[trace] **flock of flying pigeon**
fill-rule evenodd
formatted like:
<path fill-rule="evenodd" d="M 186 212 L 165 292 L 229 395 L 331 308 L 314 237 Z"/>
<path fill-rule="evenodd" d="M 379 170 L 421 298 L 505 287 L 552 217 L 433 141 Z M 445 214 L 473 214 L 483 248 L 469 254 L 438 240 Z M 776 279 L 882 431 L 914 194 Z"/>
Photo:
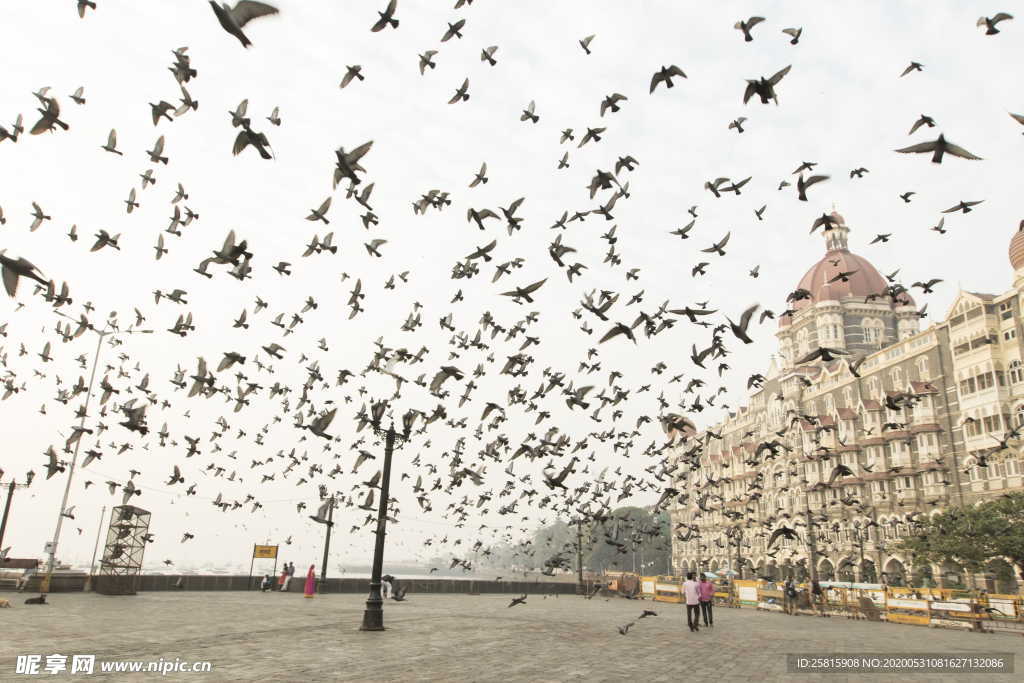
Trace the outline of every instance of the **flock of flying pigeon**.
<path fill-rule="evenodd" d="M 545 348 L 534 330 L 539 310 L 503 319 L 490 311 L 459 311 L 464 289 L 498 283 L 494 300 L 541 307 L 541 294 L 583 280 L 594 265 L 577 260 L 573 223 L 604 223 L 605 265 L 621 271 L 626 283 L 642 280 L 640 269 L 625 266 L 613 211 L 633 195 L 628 177 L 643 161 L 624 154 L 592 174 L 586 210 L 566 210 L 549 226 L 528 226 L 521 211 L 527 196 L 493 207 L 472 206 L 472 190 L 488 183 L 488 166 L 467 170 L 465 191 L 428 190 L 412 201 L 412 216 L 443 211 L 461 198 L 468 225 L 466 255 L 451 265 L 452 297 L 400 312 L 388 341 L 381 335 L 362 368 L 323 369 L 334 362 L 326 336 L 310 347 L 293 347 L 289 340 L 310 316 L 331 315 L 335 297 L 307 298 L 301 310 L 274 310 L 256 289 L 251 305 L 223 324 L 254 333 L 252 348 L 227 350 L 216 360 L 182 357 L 172 377 L 151 377 L 143 361 L 123 352 L 98 368 L 98 398 L 86 407 L 88 361 L 83 353 L 54 375 L 43 370 L 60 359 L 60 347 L 90 332 L 110 333 L 111 347 L 130 343 L 116 332 L 138 331 L 170 305 L 178 308 L 160 334 L 184 338 L 199 334 L 186 289 L 159 291 L 128 314 L 97 315 L 91 302 L 74 304 L 75 284 L 49 276 L 45 254 L 0 255 L 5 292 L 22 306 L 51 306 L 57 318 L 45 341 L 26 336 L 18 350 L 1 349 L 0 399 L 7 401 L 46 385 L 56 393 L 47 403 L 60 427 L 74 420 L 64 443 L 47 447 L 40 464 L 48 481 L 66 470 L 84 444 L 84 486 L 105 485 L 117 503 L 145 505 L 147 487 L 135 484 L 141 468 L 163 468 L 165 492 L 228 512 L 265 508 L 259 485 L 291 478 L 300 494 L 294 513 L 326 525 L 330 506 L 366 511 L 350 533 L 373 532 L 381 479 L 381 438 L 374 428 L 381 415 L 401 403 L 413 457 L 399 456 L 397 487 L 408 489 L 420 509 L 402 514 L 394 496 L 386 502 L 390 522 L 426 516 L 444 496 L 443 517 L 450 528 L 473 527 L 486 513 L 502 516 L 505 526 L 479 524 L 473 545 L 439 532 L 423 544 L 452 554 L 452 566 L 472 570 L 500 542 L 515 544 L 520 566 L 547 574 L 571 568 L 574 548 L 517 542 L 531 520 L 583 519 L 592 543 L 607 543 L 624 556 L 639 537 L 659 535 L 657 528 L 637 528 L 612 512 L 623 501 L 656 497 L 655 511 L 702 494 L 687 477 L 698 468 L 706 440 L 664 441 L 664 434 L 684 432 L 682 416 L 715 406 L 725 388 L 709 393 L 699 370 L 728 372 L 729 343 L 752 344 L 753 323 L 784 316 L 753 302 L 734 320 L 704 301 L 642 309 L 645 292 L 585 291 L 571 314 L 581 339 L 579 367 L 542 367 L 537 358 Z M 657 361 L 645 380 L 629 386 L 616 368 L 602 365 L 602 351 L 616 345 L 640 346 L 679 325 L 709 335 L 706 344 L 692 344 L 693 376 Z M 238 230 L 231 230 L 186 277 L 246 283 L 258 268 L 292 278 L 294 260 L 267 266 Z M 382 220 L 372 205 L 373 140 L 335 150 L 330 185 L 360 209 L 363 228 L 370 233 Z M 274 162 L 273 131 L 288 124 L 279 108 L 255 114 L 245 99 L 225 116 L 235 135 L 230 153 L 253 163 Z M 73 107 L 62 107 L 58 94 L 45 86 L 33 94 L 41 106 L 26 139 L 21 113 L 10 128 L 0 125 L 0 143 L 29 144 L 38 135 L 75 136 L 74 108 L 89 106 L 83 86 L 69 96 Z M 210 1 L 214 20 L 244 47 L 273 36 L 272 4 L 242 0 L 231 6 Z M 148 103 L 154 129 L 200 111 L 189 89 L 202 70 L 180 46 L 168 67 L 180 97 Z M 204 238 L 184 230 L 201 219 L 181 181 L 170 200 L 170 224 L 153 237 L 153 261 L 166 258 L 180 240 Z M 595 105 L 601 125 L 563 129 L 555 147 L 597 146 L 621 109 L 643 104 L 615 91 Z M 737 106 L 780 104 L 780 92 L 802 69 L 790 63 L 736 85 Z M 169 164 L 169 134 L 163 133 L 144 152 L 152 165 L 122 201 L 127 215 L 139 208 L 141 193 L 156 182 L 155 169 Z M 502 261 L 498 243 L 526 231 L 555 231 L 545 256 L 529 254 Z M 936 165 L 951 157 L 977 161 L 981 158 L 940 135 L 893 151 L 904 154 L 929 154 Z M 225 412 L 211 424 L 154 417 L 172 408 L 219 400 Z M 350 287 L 341 317 L 356 319 L 376 292 L 365 277 L 340 273 Z M 679 65 L 654 66 L 647 96 L 659 99 L 690 79 Z M 339 241 L 331 231 L 294 244 L 295 259 L 338 257 Z M 432 314 L 450 338 L 448 351 L 407 342 Z M 472 29 L 471 0 L 458 0 L 454 8 L 468 13 L 438 30 L 440 43 L 467 39 Z M 817 162 L 802 162 L 792 173 L 798 202 L 831 176 L 813 172 Z M 53 221 L 41 202 L 31 201 L 31 209 L 0 210 L 0 224 L 30 216 L 30 233 Z M 698 278 L 727 253 L 731 231 L 704 248 L 690 275 Z M 717 177 L 704 185 L 713 201 L 741 192 L 751 178 Z M 368 29 L 373 32 L 400 30 L 398 0 L 391 0 Z M 516 271 L 535 258 L 549 260 L 550 275 L 534 281 L 517 279 Z M 330 230 L 333 193 L 309 210 L 306 220 Z M 765 19 L 757 16 L 735 23 L 745 42 L 759 40 Z M 802 362 L 844 357 L 855 374 L 863 359 L 821 347 Z M 122 250 L 121 236 L 99 229 L 90 250 Z M 576 425 L 592 422 L 589 431 L 572 433 L 553 425 L 563 403 Z M 371 259 L 388 260 L 387 239 L 372 236 L 362 245 Z M 392 395 L 372 396 L 365 384 L 374 375 L 394 382 Z M 350 88 L 366 78 L 361 65 L 347 65 L 338 87 Z M 409 283 L 417 273 L 400 267 L 384 284 L 385 292 Z M 417 53 L 421 78 L 437 67 L 438 49 Z M 504 383 L 504 395 L 474 396 L 485 376 Z M 464 78 L 448 103 L 472 107 L 469 78 Z M 533 100 L 524 105 L 518 120 L 532 126 L 544 114 Z M 1001 13 L 977 21 L 991 36 L 1012 16 Z M 496 45 L 482 48 L 479 60 L 494 68 L 505 56 Z M 265 453 L 267 438 L 284 433 L 295 447 Z M 114 128 L 96 151 L 123 157 Z M 692 206 L 689 224 L 669 234 L 688 241 L 698 219 L 698 206 Z M 585 60 L 601 48 L 597 35 L 577 40 Z M 89 479 L 123 462 L 131 467 L 125 478 Z M 880 298 L 896 298 L 907 291 L 892 274 Z M 77 0 L 77 13 L 87 21 L 102 1 Z M 685 397 L 675 413 L 664 392 L 676 383 Z M 776 454 L 783 447 L 768 433 L 757 452 Z M 621 459 L 645 462 L 641 475 L 623 473 Z M 238 497 L 217 488 L 246 481 L 246 494 Z M 790 44 L 798 46 L 804 28 L 783 28 Z M 834 217 L 825 213 L 810 228 L 834 229 Z M 570 152 L 562 149 L 552 174 L 570 166 Z M 783 527 L 759 531 L 774 540 L 795 532 Z M 977 201 L 963 201 L 943 213 L 970 212 Z M 17 317 L 0 323 L 2 338 L 16 331 Z M 454 444 L 444 451 L 431 444 L 447 432 Z M 730 121 L 727 128 L 743 135 L 747 116 Z M 537 432 L 517 433 L 510 427 L 532 420 Z M 938 123 L 922 114 L 909 133 Z M 797 289 L 785 301 L 789 305 L 812 295 Z M 181 528 L 183 544 L 205 530 Z M 671 533 L 686 541 L 695 530 L 676 527 Z M 913 284 L 928 294 L 940 279 Z M 282 383 L 285 366 L 302 380 Z M 208 321 L 201 334 L 217 335 L 216 322 Z M 897 78 L 925 68 L 915 61 Z M 832 281 L 847 280 L 854 272 L 835 272 Z M 747 387 L 758 386 L 765 378 L 752 374 Z M 17 478 L 31 484 L 36 474 L 30 471 Z M 633 409 L 640 411 L 634 424 L 624 418 Z M 539 477 L 523 469 L 541 463 Z M 870 170 L 850 170 L 851 180 Z M 761 221 L 767 204 L 753 213 Z M 78 241 L 76 225 L 66 237 Z M 75 520 L 73 504 L 63 514 Z M 221 442 L 240 444 L 229 452 Z M 26 355 L 34 366 L 17 364 Z"/>

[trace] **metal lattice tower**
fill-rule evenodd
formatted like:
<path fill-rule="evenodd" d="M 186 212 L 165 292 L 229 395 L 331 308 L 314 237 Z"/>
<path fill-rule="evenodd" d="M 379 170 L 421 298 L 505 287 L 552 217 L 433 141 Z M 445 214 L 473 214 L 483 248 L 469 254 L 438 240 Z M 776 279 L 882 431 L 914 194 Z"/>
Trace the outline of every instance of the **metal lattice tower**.
<path fill-rule="evenodd" d="M 94 583 L 96 592 L 108 595 L 133 595 L 137 593 L 138 578 L 142 565 L 151 516 L 150 512 L 131 505 L 121 505 L 113 508 L 111 519 L 98 573 Z"/>

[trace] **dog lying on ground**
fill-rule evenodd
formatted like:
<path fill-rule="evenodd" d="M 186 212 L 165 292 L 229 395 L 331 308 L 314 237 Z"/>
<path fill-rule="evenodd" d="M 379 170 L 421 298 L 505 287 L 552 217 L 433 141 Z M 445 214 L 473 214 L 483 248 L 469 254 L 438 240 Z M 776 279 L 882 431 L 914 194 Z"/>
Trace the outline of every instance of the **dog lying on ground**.
<path fill-rule="evenodd" d="M 25 604 L 35 604 L 42 605 L 46 604 L 46 597 L 44 594 L 40 594 L 37 598 L 30 598 L 25 600 Z"/>
<path fill-rule="evenodd" d="M 12 606 L 9 600 L 5 599 L 0 599 L 0 608 L 8 608 L 12 607 Z"/>

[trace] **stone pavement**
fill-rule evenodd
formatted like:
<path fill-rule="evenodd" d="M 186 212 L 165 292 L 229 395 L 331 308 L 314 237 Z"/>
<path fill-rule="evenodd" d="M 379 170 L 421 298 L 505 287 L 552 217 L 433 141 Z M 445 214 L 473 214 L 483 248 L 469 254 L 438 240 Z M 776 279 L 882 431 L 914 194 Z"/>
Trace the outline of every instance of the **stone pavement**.
<path fill-rule="evenodd" d="M 508 609 L 509 595 L 410 595 L 406 602 L 385 604 L 385 632 L 359 632 L 365 596 L 337 594 L 305 599 L 299 595 L 249 592 L 160 592 L 120 598 L 89 594 L 52 594 L 48 606 L 23 605 L 23 594 L 3 593 L 15 606 L 0 612 L 0 681 L 56 680 L 279 681 L 599 681 L 843 681 L 857 678 L 846 675 L 786 674 L 786 653 L 1015 653 L 1017 675 L 872 675 L 873 679 L 1020 681 L 1024 669 L 1024 636 L 1007 634 L 988 635 L 836 618 L 795 617 L 746 609 L 716 608 L 715 627 L 694 634 L 687 631 L 684 610 L 678 605 L 631 600 L 531 595 L 525 604 Z M 145 674 L 111 673 L 76 676 L 67 674 L 16 675 L 16 655 L 53 654 L 96 654 L 97 661 L 154 660 L 211 661 L 212 673 Z M 659 614 L 637 622 L 624 637 L 615 628 L 637 618 L 645 607 Z"/>

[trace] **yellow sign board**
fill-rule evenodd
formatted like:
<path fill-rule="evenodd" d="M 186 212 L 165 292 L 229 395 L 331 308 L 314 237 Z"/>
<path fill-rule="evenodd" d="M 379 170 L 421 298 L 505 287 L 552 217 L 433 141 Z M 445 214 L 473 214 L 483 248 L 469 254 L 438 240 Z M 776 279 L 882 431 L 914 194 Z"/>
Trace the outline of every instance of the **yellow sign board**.
<path fill-rule="evenodd" d="M 906 624 L 921 625 L 929 625 L 930 621 L 930 617 L 926 614 L 910 614 L 893 612 L 889 612 L 886 618 L 889 622 Z"/>
<path fill-rule="evenodd" d="M 253 558 L 276 559 L 279 546 L 273 545 L 254 545 Z"/>

